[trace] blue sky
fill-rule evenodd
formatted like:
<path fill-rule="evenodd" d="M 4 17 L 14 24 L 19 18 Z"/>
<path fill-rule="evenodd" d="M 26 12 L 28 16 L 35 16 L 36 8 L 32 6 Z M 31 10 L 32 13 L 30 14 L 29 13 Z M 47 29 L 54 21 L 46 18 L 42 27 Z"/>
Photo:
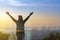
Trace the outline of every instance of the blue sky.
<path fill-rule="evenodd" d="M 60 24 L 60 22 L 58 22 L 60 20 L 60 0 L 0 0 L 0 11 L 1 11 L 1 14 L 3 12 L 5 13 L 7 11 L 11 12 L 16 15 L 16 14 L 21 14 L 26 17 L 26 15 L 28 16 L 30 12 L 32 12 L 33 11 L 34 12 L 34 15 L 31 17 L 35 19 L 36 18 L 36 20 L 42 20 L 40 19 L 42 17 L 43 19 L 46 18 L 46 20 L 51 17 L 51 19 L 50 20 L 53 20 L 54 19 L 55 20 L 56 24 Z M 39 23 L 37 22 L 39 24 L 41 21 Z M 25 15 L 25 14 L 27 14 Z M 49 17 L 47 18 L 47 17 Z M 53 23 L 51 22 L 51 23 Z M 35 17 L 35 18 L 34 17 Z M 38 19 L 37 19 L 38 18 Z M 45 21 L 44 21 L 45 22 Z M 36 22 L 35 23 L 36 23 Z"/>
<path fill-rule="evenodd" d="M 16 25 L 15 24 L 7 14 L 6 16 L 6 11 L 8 11 L 16 20 L 18 15 L 22 15 L 24 19 L 31 13 L 29 12 L 32 12 L 33 10 L 34 14 L 29 18 L 30 19 L 26 22 L 25 27 L 40 27 L 42 25 L 43 26 L 47 25 L 50 26 L 48 25 L 58 26 L 59 25 L 60 27 L 60 0 L 0 0 L 0 30 L 4 31 L 3 30 L 5 31 L 3 32 L 7 32 L 5 30 L 11 29 L 11 30 L 16 28 Z"/>
<path fill-rule="evenodd" d="M 44 7 L 44 4 L 49 4 L 53 5 L 55 2 L 56 4 L 60 3 L 59 0 L 20 0 L 20 2 L 28 5 L 29 4 L 33 5 L 31 4 L 33 4 L 41 6 L 39 5 L 42 4 L 43 4 Z"/>
<path fill-rule="evenodd" d="M 60 5 L 60 0 L 0 0 L 0 2 L 6 4 L 6 5 L 15 6 L 60 6 L 59 3 Z"/>
<path fill-rule="evenodd" d="M 40 8 L 44 10 L 44 9 L 48 10 L 47 9 L 53 10 L 52 9 L 54 10 L 52 11 L 57 10 L 59 11 L 60 7 L 60 0 L 0 0 L 0 7 L 7 7 L 16 8 L 20 9 L 18 8 L 31 8 L 29 9 L 35 8 L 40 9 Z"/>

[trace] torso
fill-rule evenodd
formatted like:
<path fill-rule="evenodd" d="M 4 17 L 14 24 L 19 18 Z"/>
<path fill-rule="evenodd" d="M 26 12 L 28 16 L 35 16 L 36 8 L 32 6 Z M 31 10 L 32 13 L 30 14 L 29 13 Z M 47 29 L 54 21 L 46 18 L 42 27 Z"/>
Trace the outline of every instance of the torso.
<path fill-rule="evenodd" d="M 24 30 L 24 25 L 23 21 L 17 21 L 16 26 L 17 24 L 17 29 L 15 30 Z"/>

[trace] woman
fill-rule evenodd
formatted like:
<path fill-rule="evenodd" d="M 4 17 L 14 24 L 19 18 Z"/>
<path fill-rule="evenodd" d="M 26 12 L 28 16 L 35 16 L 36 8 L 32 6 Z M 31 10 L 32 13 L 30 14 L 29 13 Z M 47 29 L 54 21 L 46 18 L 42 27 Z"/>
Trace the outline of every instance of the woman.
<path fill-rule="evenodd" d="M 6 12 L 6 14 L 10 16 L 11 19 L 15 22 L 17 26 L 16 30 L 17 40 L 23 40 L 25 34 L 23 33 L 25 33 L 24 30 L 24 25 L 29 18 L 33 13 L 32 11 L 29 16 L 24 20 L 23 21 L 23 17 L 20 15 L 18 16 L 18 20 L 14 19 L 9 13 L 10 12 Z"/>

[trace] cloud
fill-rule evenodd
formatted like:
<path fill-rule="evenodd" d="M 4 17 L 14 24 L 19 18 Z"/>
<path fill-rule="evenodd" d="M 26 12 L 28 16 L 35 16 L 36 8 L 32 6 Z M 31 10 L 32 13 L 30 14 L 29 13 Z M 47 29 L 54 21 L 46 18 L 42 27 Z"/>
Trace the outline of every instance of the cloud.
<path fill-rule="evenodd" d="M 3 3 L 7 4 L 11 6 L 24 6 L 27 5 L 19 1 L 15 0 L 0 0 L 1 3 Z"/>
<path fill-rule="evenodd" d="M 4 0 L 0 0 L 0 2 L 6 2 Z"/>
<path fill-rule="evenodd" d="M 13 6 L 35 6 L 37 4 L 33 3 L 26 3 L 22 1 L 16 0 L 0 0 L 0 2 Z M 25 0 L 25 1 L 26 1 L 27 0 Z"/>
<path fill-rule="evenodd" d="M 60 4 L 49 4 L 48 2 L 48 4 L 41 2 L 43 3 L 35 2 L 37 1 L 33 2 L 32 1 L 32 0 L 31 1 L 29 0 L 30 1 L 24 0 L 26 1 L 20 0 L 0 0 L 0 2 L 7 4 L 11 6 L 35 6 L 33 7 L 39 6 L 37 7 L 43 6 L 54 7 L 58 7 L 59 6 L 60 8 Z"/>
<path fill-rule="evenodd" d="M 32 2 L 28 3 L 22 1 L 16 0 L 6 0 L 8 5 L 15 6 L 38 6 L 37 3 L 30 3 Z M 26 1 L 28 0 L 24 0 Z"/>
<path fill-rule="evenodd" d="M 7 4 L 14 6 L 24 6 L 27 5 L 19 1 L 15 0 L 6 0 L 9 2 Z"/>

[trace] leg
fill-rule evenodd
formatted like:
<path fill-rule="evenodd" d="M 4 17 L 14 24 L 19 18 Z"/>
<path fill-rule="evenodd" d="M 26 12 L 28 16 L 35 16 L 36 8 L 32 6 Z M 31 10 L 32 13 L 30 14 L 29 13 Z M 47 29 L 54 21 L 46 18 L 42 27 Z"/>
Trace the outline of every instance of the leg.
<path fill-rule="evenodd" d="M 25 35 L 24 31 L 23 33 L 22 31 L 22 37 L 21 35 L 22 39 L 23 40 L 25 36 Z"/>
<path fill-rule="evenodd" d="M 22 40 L 21 35 L 22 35 L 19 31 L 17 34 L 17 40 Z"/>
<path fill-rule="evenodd" d="M 24 38 L 24 34 L 25 36 L 24 32 L 17 32 L 17 40 L 23 40 Z"/>

